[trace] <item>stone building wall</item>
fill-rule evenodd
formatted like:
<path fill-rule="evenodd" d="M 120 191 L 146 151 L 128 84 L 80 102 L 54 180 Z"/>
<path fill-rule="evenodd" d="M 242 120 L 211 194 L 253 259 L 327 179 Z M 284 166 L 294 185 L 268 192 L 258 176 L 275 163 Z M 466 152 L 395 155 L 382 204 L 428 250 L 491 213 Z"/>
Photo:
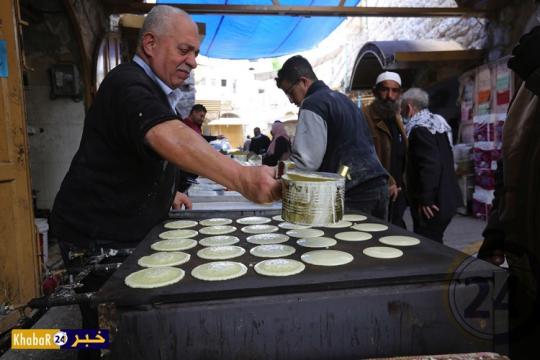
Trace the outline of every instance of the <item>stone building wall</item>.
<path fill-rule="evenodd" d="M 357 54 L 364 44 L 371 41 L 434 39 L 439 40 L 454 40 L 460 44 L 466 49 L 478 49 L 485 48 L 488 38 L 486 30 L 487 20 L 478 18 L 446 18 L 442 17 L 428 18 L 412 18 L 355 17 L 345 20 L 339 28 L 313 50 L 307 53 L 308 59 L 314 59 L 317 73 L 329 82 L 331 87 L 343 91 L 347 90 Z M 456 7 L 455 0 L 427 0 L 420 3 L 418 0 L 362 0 L 359 5 L 373 7 L 415 7 L 419 6 L 432 7 Z"/>
<path fill-rule="evenodd" d="M 534 26 L 539 24 L 540 17 L 539 15 L 540 1 L 530 0 L 508 0 L 505 7 L 498 12 L 496 17 L 490 20 L 486 26 L 487 38 L 486 48 L 488 51 L 487 61 L 493 61 L 510 54 L 513 48 L 518 42 L 522 34 L 528 31 Z"/>
<path fill-rule="evenodd" d="M 509 55 L 522 34 L 540 22 L 539 0 L 507 0 L 503 8 L 495 13 L 495 17 L 491 18 L 382 18 L 378 17 L 352 18 L 345 20 L 340 27 L 314 49 L 305 53 L 315 66 L 316 72 L 335 89 L 346 91 L 348 86 L 356 56 L 358 52 L 366 42 L 382 40 L 410 40 L 425 39 L 454 40 L 467 49 L 487 49 L 485 62 L 494 61 L 504 56 Z M 399 6 L 453 7 L 457 5 L 454 0 L 428 0 L 421 2 L 417 0 L 362 0 L 360 6 L 380 7 Z"/>

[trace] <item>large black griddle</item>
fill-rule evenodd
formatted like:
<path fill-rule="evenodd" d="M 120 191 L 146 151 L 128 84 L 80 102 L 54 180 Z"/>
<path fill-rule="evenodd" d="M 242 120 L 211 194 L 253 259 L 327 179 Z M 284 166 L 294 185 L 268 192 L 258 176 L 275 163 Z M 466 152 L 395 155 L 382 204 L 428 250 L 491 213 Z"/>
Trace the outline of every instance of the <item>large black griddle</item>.
<path fill-rule="evenodd" d="M 159 303 L 175 303 L 267 295 L 366 287 L 373 286 L 388 286 L 427 282 L 450 281 L 456 269 L 468 256 L 453 249 L 368 216 L 364 222 L 384 223 L 389 226 L 389 230 L 373 233 L 373 239 L 360 242 L 349 242 L 338 240 L 337 244 L 329 249 L 341 250 L 351 253 L 354 257 L 353 261 L 346 265 L 331 267 L 316 266 L 308 264 L 303 272 L 294 276 L 280 277 L 270 277 L 257 274 L 253 268 L 256 263 L 266 259 L 253 256 L 248 251 L 256 245 L 247 242 L 246 238 L 251 235 L 241 231 L 242 224 L 232 223 L 239 230 L 229 234 L 240 238 L 240 243 L 234 244 L 245 248 L 246 252 L 243 256 L 230 260 L 244 263 L 248 268 L 247 274 L 237 279 L 208 282 L 193 278 L 190 273 L 193 268 L 209 261 L 197 257 L 196 252 L 203 247 L 199 245 L 184 252 L 191 253 L 191 260 L 187 263 L 179 266 L 187 273 L 179 283 L 154 289 L 133 289 L 124 284 L 125 277 L 131 273 L 143 269 L 137 263 L 138 258 L 156 252 L 149 247 L 152 243 L 159 241 L 158 234 L 167 230 L 161 224 L 153 228 L 132 254 L 104 285 L 97 294 L 95 303 L 113 302 L 118 306 L 128 306 L 147 305 Z M 414 236 L 422 240 L 419 245 L 402 248 L 404 256 L 394 259 L 376 259 L 365 256 L 362 252 L 364 248 L 372 246 L 387 246 L 378 242 L 378 238 L 390 235 L 401 235 Z M 240 212 L 191 211 L 175 214 L 171 220 L 183 218 L 197 220 L 218 217 L 227 217 L 235 220 L 242 217 L 254 215 Z M 296 247 L 296 253 L 286 258 L 299 260 L 302 253 L 318 249 L 303 248 L 295 243 L 297 239 L 291 237 L 285 244 Z M 478 275 L 484 277 L 492 272 L 493 265 L 480 261 L 475 268 Z M 334 237 L 337 232 L 354 231 L 348 227 L 340 229 L 317 227 L 325 231 L 325 236 Z M 280 212 L 275 210 L 256 214 L 271 217 Z M 210 235 L 198 234 L 196 241 Z M 199 230 L 202 226 L 198 225 L 190 229 Z M 280 222 L 273 220 L 269 224 L 276 225 Z M 280 234 L 288 231 L 280 228 Z"/>

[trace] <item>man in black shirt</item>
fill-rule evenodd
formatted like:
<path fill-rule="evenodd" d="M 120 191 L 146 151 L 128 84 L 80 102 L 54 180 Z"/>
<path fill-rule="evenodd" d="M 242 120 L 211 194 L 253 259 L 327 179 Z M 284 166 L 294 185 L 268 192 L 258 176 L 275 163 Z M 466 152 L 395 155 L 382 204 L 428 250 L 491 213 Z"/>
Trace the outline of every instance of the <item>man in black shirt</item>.
<path fill-rule="evenodd" d="M 261 154 L 267 153 L 266 152 L 271 141 L 270 140 L 266 135 L 262 134 L 259 127 L 255 127 L 257 128 L 254 128 L 254 136 L 251 140 L 250 146 L 249 148 L 250 152 L 252 152 L 258 155 L 263 155 Z"/>
<path fill-rule="evenodd" d="M 197 26 L 189 16 L 180 9 L 168 6 L 155 6 L 146 17 L 138 41 L 137 53 L 132 62 L 119 65 L 106 76 L 86 117 L 81 142 L 55 200 L 50 220 L 53 229 L 59 241 L 64 259 L 69 262 L 69 249 L 84 250 L 91 254 L 98 252 L 100 248 L 130 248 L 136 246 L 153 227 L 167 218 L 170 208 L 181 206 L 178 190 L 179 169 L 204 176 L 242 194 L 250 200 L 261 203 L 273 201 L 280 197 L 280 183 L 274 179 L 274 169 L 267 167 L 245 167 L 216 151 L 200 136 L 182 122 L 174 107 L 179 98 L 179 88 L 189 76 L 191 70 L 195 68 L 200 42 Z M 83 317 L 83 327 L 97 328 L 95 313 Z M 86 291 L 95 291 L 105 279 L 96 279 Z"/>

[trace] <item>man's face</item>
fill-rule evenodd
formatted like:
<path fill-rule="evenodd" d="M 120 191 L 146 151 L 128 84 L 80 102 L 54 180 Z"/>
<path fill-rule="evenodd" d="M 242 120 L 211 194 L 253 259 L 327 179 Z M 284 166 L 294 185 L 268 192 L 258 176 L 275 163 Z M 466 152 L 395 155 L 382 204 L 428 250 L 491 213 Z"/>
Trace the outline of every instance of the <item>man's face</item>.
<path fill-rule="evenodd" d="M 202 111 L 193 111 L 190 117 L 191 117 L 192 120 L 199 125 L 201 125 L 204 123 L 206 112 Z"/>
<path fill-rule="evenodd" d="M 169 30 L 160 35 L 149 33 L 145 34 L 143 41 L 144 43 L 144 50 L 149 59 L 149 63 L 152 69 L 158 76 L 163 81 L 170 87 L 174 89 L 180 87 L 189 76 L 191 70 L 197 66 L 196 59 L 200 46 L 198 30 L 194 22 L 188 17 L 182 14 L 172 14 L 163 21 L 169 20 Z"/>
<path fill-rule="evenodd" d="M 401 94 L 401 89 L 400 85 L 396 82 L 392 80 L 385 80 L 378 84 L 377 85 L 374 91 L 374 95 L 379 99 L 387 101 L 396 102 L 399 98 Z"/>
<path fill-rule="evenodd" d="M 284 91 L 290 102 L 295 104 L 296 106 L 300 106 L 307 92 L 308 87 L 305 80 L 301 78 L 294 82 L 291 82 L 287 80 L 282 80 L 280 84 L 280 88 Z"/>

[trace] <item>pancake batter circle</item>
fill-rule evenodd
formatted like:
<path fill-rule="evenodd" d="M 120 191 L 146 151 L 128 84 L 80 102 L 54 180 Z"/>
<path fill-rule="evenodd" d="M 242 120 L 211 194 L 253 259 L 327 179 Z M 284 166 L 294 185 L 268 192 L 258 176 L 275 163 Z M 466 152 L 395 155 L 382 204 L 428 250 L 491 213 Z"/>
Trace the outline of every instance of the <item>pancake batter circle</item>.
<path fill-rule="evenodd" d="M 378 241 L 386 245 L 395 246 L 412 246 L 420 244 L 420 240 L 414 237 L 409 236 L 405 236 L 396 235 L 392 236 L 388 236 L 382 237 Z"/>
<path fill-rule="evenodd" d="M 278 224 L 278 227 L 285 229 L 291 230 L 294 229 L 307 229 L 312 227 L 308 225 L 293 224 L 293 223 L 286 222 L 282 222 Z"/>
<path fill-rule="evenodd" d="M 381 259 L 390 259 L 399 257 L 403 255 L 403 251 L 400 250 L 395 248 L 382 246 L 377 246 L 373 247 L 369 247 L 363 250 L 363 254 L 370 257 Z"/>
<path fill-rule="evenodd" d="M 238 262 L 228 261 L 215 261 L 200 265 L 196 267 L 192 270 L 191 275 L 195 278 L 205 281 L 221 281 L 228 280 L 240 277 L 247 273 L 247 267 L 243 264 Z"/>
<path fill-rule="evenodd" d="M 302 238 L 315 237 L 319 237 L 324 235 L 324 231 L 317 229 L 313 229 L 309 228 L 311 229 L 295 229 L 287 231 L 286 234 L 292 237 Z"/>
<path fill-rule="evenodd" d="M 301 272 L 305 269 L 305 265 L 301 262 L 297 260 L 289 259 L 280 259 L 274 259 L 264 260 L 256 264 L 254 267 L 255 272 L 261 275 L 270 276 L 289 276 L 297 274 Z"/>
<path fill-rule="evenodd" d="M 199 221 L 200 225 L 205 226 L 214 226 L 227 225 L 233 222 L 232 219 L 224 218 L 209 218 L 211 219 L 206 219 Z"/>
<path fill-rule="evenodd" d="M 355 230 L 362 231 L 375 232 L 384 231 L 388 229 L 388 226 L 384 225 L 385 224 L 369 223 L 360 223 L 362 224 L 357 224 L 351 227 L 351 228 Z"/>
<path fill-rule="evenodd" d="M 247 242 L 260 245 L 269 244 L 276 244 L 285 242 L 289 240 L 289 236 L 279 233 L 268 233 L 264 234 L 260 234 L 252 235 L 247 237 Z"/>
<path fill-rule="evenodd" d="M 268 244 L 266 245 L 260 245 L 253 247 L 250 251 L 251 254 L 258 257 L 271 258 L 276 258 L 285 257 L 294 254 L 296 250 L 292 246 L 280 244 Z"/>
<path fill-rule="evenodd" d="M 138 265 L 145 267 L 153 267 L 174 266 L 184 264 L 190 260 L 191 255 L 187 253 L 175 251 L 176 252 L 160 252 L 154 253 L 150 255 L 141 257 L 138 261 Z"/>
<path fill-rule="evenodd" d="M 249 225 L 264 224 L 272 221 L 271 220 L 271 219 L 266 217 L 254 216 L 250 216 L 252 217 L 247 217 L 241 218 L 236 220 L 237 223 L 245 225 Z"/>
<path fill-rule="evenodd" d="M 301 257 L 302 261 L 312 265 L 325 266 L 337 266 L 346 264 L 351 262 L 354 258 L 352 255 L 346 252 L 337 250 L 315 250 L 304 253 Z"/>
<path fill-rule="evenodd" d="M 236 227 L 228 225 L 218 225 L 216 226 L 203 227 L 198 231 L 202 234 L 209 235 L 221 235 L 230 233 L 236 231 Z"/>
<path fill-rule="evenodd" d="M 336 238 L 343 241 L 364 241 L 368 240 L 372 238 L 372 235 L 368 233 L 364 232 L 356 231 L 349 231 L 347 232 L 341 232 L 336 234 L 335 237 Z"/>
<path fill-rule="evenodd" d="M 224 260 L 239 257 L 245 253 L 245 249 L 241 247 L 232 245 L 225 246 L 217 246 L 207 247 L 202 249 L 197 252 L 197 256 L 200 258 L 210 260 Z"/>
<path fill-rule="evenodd" d="M 198 224 L 197 221 L 187 220 L 178 220 L 174 221 L 168 222 L 164 224 L 164 228 L 171 229 L 177 229 L 190 228 L 195 226 Z"/>
<path fill-rule="evenodd" d="M 205 237 L 199 241 L 199 244 L 206 247 L 219 246 L 223 246 L 232 245 L 237 243 L 241 240 L 238 237 L 229 235 L 218 235 L 216 236 Z"/>
<path fill-rule="evenodd" d="M 252 225 L 246 226 L 241 229 L 242 232 L 254 234 L 258 234 L 269 233 L 273 232 L 278 231 L 279 228 L 274 225 L 261 224 L 257 225 Z"/>
<path fill-rule="evenodd" d="M 162 240 L 152 244 L 151 249 L 158 251 L 175 251 L 191 249 L 197 245 L 197 241 L 193 239 L 174 239 L 170 240 Z"/>
<path fill-rule="evenodd" d="M 311 248 L 325 248 L 333 246 L 337 244 L 337 242 L 335 239 L 328 237 L 313 237 L 309 238 L 301 238 L 296 241 L 297 244 L 304 247 Z"/>
<path fill-rule="evenodd" d="M 182 269 L 173 267 L 159 267 L 155 268 L 147 268 L 130 274 L 125 278 L 124 283 L 128 286 L 134 288 L 155 288 L 170 285 L 179 282 L 184 277 L 185 273 Z"/>
<path fill-rule="evenodd" d="M 167 240 L 175 239 L 179 239 L 192 238 L 198 235 L 198 232 L 194 230 L 188 229 L 178 229 L 176 230 L 171 230 L 163 232 L 158 235 L 159 238 Z"/>
<path fill-rule="evenodd" d="M 366 216 L 358 214 L 346 214 L 343 216 L 343 220 L 353 222 L 364 221 L 368 218 Z"/>

